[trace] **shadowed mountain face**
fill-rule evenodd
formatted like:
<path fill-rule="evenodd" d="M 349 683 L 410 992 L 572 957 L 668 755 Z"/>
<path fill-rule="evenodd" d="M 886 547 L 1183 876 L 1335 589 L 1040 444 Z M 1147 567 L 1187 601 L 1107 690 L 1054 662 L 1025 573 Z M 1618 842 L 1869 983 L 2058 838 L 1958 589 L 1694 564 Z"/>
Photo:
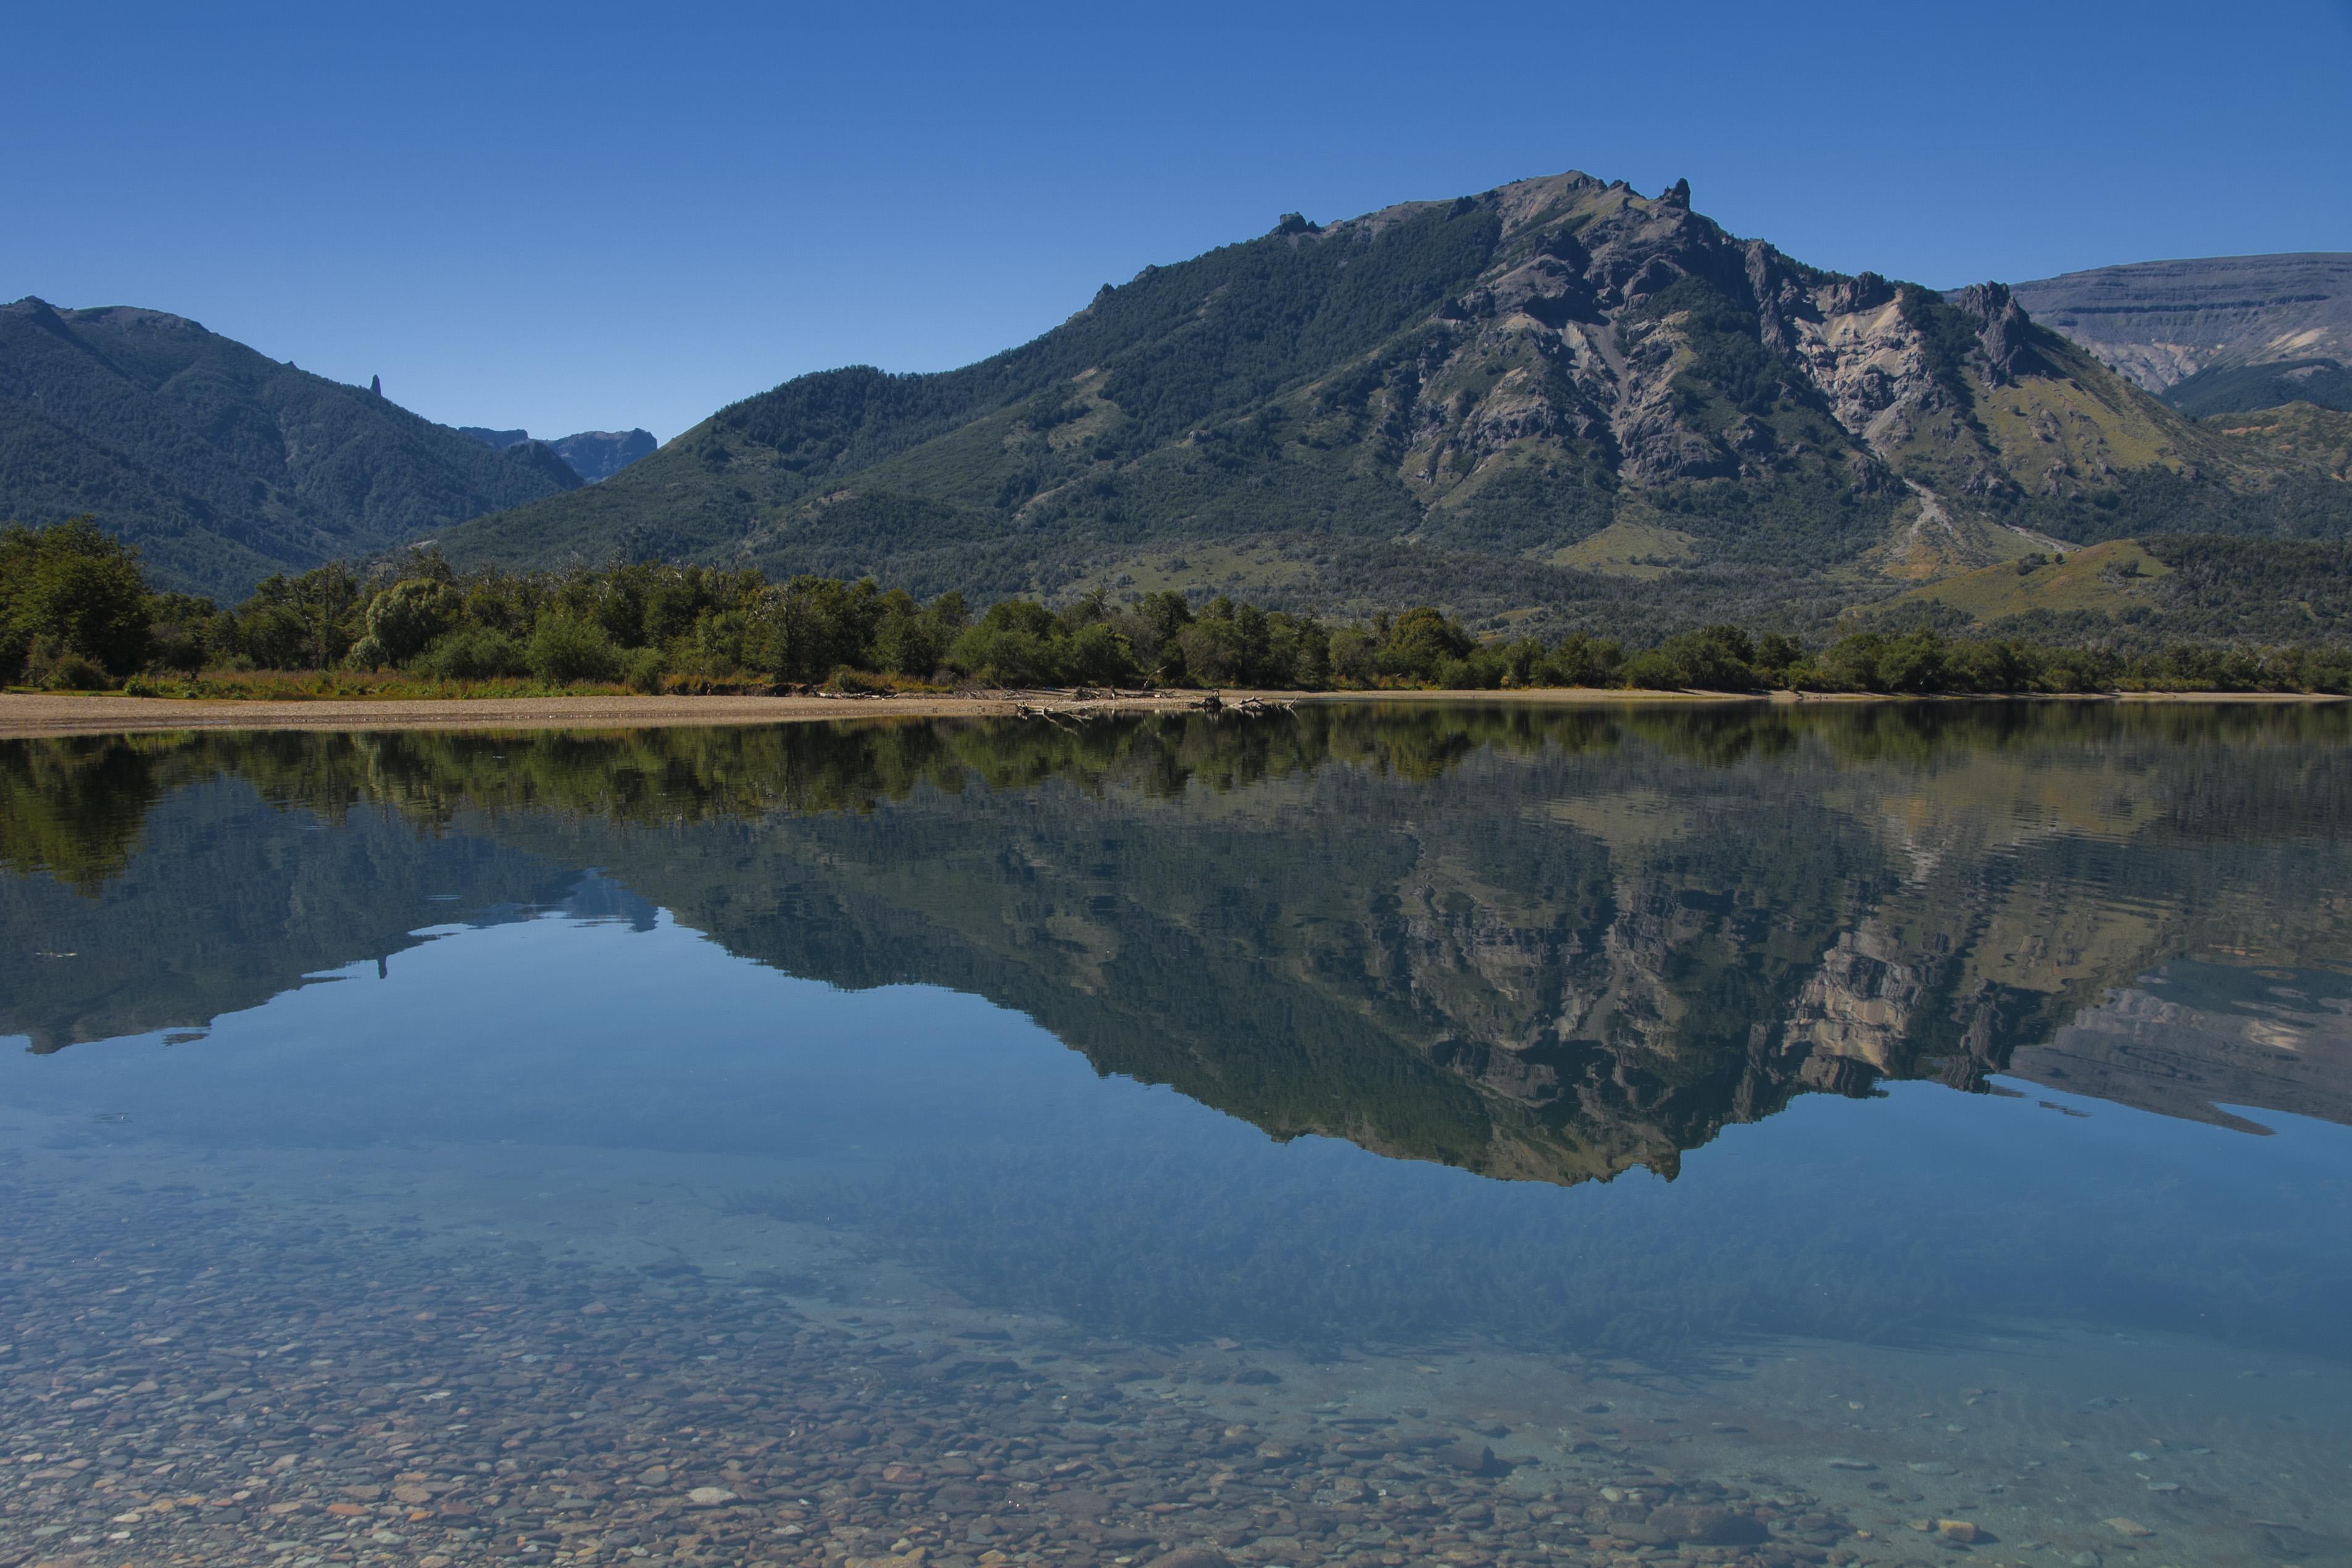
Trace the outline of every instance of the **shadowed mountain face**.
<path fill-rule="evenodd" d="M 2342 530 L 2344 489 L 2279 469 L 2265 448 L 2182 420 L 2066 339 L 2041 329 L 1998 284 L 1952 293 L 1816 269 L 1695 213 L 1684 184 L 1654 197 L 1571 172 L 1447 201 L 1408 203 L 1324 227 L 1292 214 L 1265 236 L 1138 274 L 1036 340 L 950 373 L 898 376 L 859 367 L 802 377 L 725 410 L 602 486 L 469 524 L 445 541 L 458 559 L 517 566 L 659 557 L 882 579 L 919 591 L 1047 592 L 1084 583 L 1243 589 L 1257 599 L 1370 607 L 1426 598 L 1475 611 L 1587 605 L 1622 599 L 1629 576 L 1675 604 L 1843 594 L 2045 549 L 2159 528 L 2260 533 Z"/>
<path fill-rule="evenodd" d="M 594 431 L 579 433 L 547 443 L 583 482 L 593 483 L 608 477 L 656 450 L 659 444 L 650 433 L 639 428 L 627 431 Z M 503 449 L 519 445 L 531 440 L 527 430 L 497 430 L 481 427 L 460 427 L 461 433 L 491 446 Z"/>
<path fill-rule="evenodd" d="M 535 442 L 499 451 L 409 413 L 367 388 L 344 385 L 277 361 L 173 314 L 130 308 L 60 310 L 29 298 L 0 308 L 0 519 L 42 526 L 83 512 L 140 548 L 152 578 L 167 587 L 236 597 L 269 573 L 373 554 L 484 513 L 577 486 L 579 479 L 555 453 Z"/>
<path fill-rule="evenodd" d="M 628 737 L 289 736 L 10 743 L 0 757 L 0 946 L 11 969 L 0 1024 L 42 1051 L 119 1034 L 203 1027 L 320 973 L 413 946 L 421 928 L 557 913 L 646 922 L 656 905 L 742 958 L 852 988 L 915 981 L 976 993 L 1028 1015 L 1106 1071 L 1167 1084 L 1284 1138 L 1312 1132 L 1506 1177 L 1573 1184 L 1642 1166 L 1672 1176 L 1682 1153 L 1808 1092 L 1862 1094 L 1885 1079 L 1931 1078 L 1979 1092 L 1996 1073 L 2231 1126 L 2254 1126 L 2225 1103 L 2352 1122 L 2346 716 L 2333 709 L 1386 710 L 1367 704 L 1255 721 L 1134 720 L 1086 726 L 910 724 L 650 732 Z"/>
<path fill-rule="evenodd" d="M 577 433 L 551 443 L 558 453 L 583 480 L 592 483 L 607 478 L 631 464 L 651 455 L 659 445 L 651 434 L 640 428 L 627 431 L 599 431 Z"/>

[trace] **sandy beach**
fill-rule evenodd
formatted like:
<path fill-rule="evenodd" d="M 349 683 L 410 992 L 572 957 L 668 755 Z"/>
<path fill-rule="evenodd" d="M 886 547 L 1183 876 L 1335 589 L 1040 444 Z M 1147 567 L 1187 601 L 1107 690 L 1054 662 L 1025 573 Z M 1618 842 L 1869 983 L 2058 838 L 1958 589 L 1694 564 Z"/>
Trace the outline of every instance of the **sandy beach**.
<path fill-rule="evenodd" d="M 1066 690 L 889 696 L 606 695 L 466 699 L 187 699 L 131 697 L 110 694 L 0 693 L 0 738 L 200 729 L 273 730 L 588 728 L 772 724 L 878 718 L 1005 717 L 1028 713 L 1168 713 L 1201 709 L 1212 694 L 1188 691 L 1081 695 Z M 1574 688 L 1540 688 L 1500 691 L 1222 692 L 1214 695 L 1226 711 L 1334 702 L 1475 703 L 1549 706 L 1643 703 L 1801 704 L 1900 701 L 2007 701 L 2013 697 L 1907 697 L 1850 694 L 1735 694 Z M 2252 693 L 2128 693 L 2108 695 L 2028 700 L 2291 704 L 2352 700 L 2337 696 Z"/>

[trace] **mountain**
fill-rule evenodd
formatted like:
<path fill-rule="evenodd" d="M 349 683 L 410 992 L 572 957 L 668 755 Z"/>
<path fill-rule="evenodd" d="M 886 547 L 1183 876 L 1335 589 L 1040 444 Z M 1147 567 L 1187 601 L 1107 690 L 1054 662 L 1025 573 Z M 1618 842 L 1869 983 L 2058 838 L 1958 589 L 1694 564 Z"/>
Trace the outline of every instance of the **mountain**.
<path fill-rule="evenodd" d="M 624 432 L 583 432 L 548 443 L 583 481 L 592 483 L 606 478 L 656 450 L 658 443 L 651 434 L 640 428 Z M 512 447 L 531 439 L 526 430 L 494 430 L 483 427 L 459 427 L 461 433 L 497 448 Z"/>
<path fill-rule="evenodd" d="M 657 450 L 658 444 L 649 432 L 637 428 L 624 432 L 583 432 L 567 436 L 550 444 L 582 479 L 592 483 L 603 480 Z"/>
<path fill-rule="evenodd" d="M 106 529 L 140 546 L 152 580 L 168 587 L 235 597 L 268 574 L 376 552 L 499 508 L 576 487 L 581 481 L 551 449 L 537 444 L 499 452 L 400 408 L 369 389 L 344 385 L 273 361 L 177 315 L 125 307 L 62 311 L 32 298 L 0 307 L 0 517 L 37 525 L 90 512 Z"/>
<path fill-rule="evenodd" d="M 1409 203 L 1326 227 L 1289 214 L 1266 235 L 1139 274 L 1034 341 L 953 372 L 898 375 L 859 367 L 803 376 L 726 409 L 604 484 L 472 522 L 442 538 L 457 559 L 518 567 L 656 558 L 878 578 L 924 593 L 1237 589 L 1269 603 L 1362 611 L 1425 597 L 1488 618 L 1636 603 L 1675 614 L 1882 596 L 1905 583 L 2073 542 L 2164 530 L 2335 535 L 2352 526 L 2352 489 L 2168 410 L 2067 339 L 2045 330 L 1998 284 L 1955 293 L 1813 268 L 1695 213 L 1685 183 L 1654 197 L 1572 172 L 1448 201 Z"/>
<path fill-rule="evenodd" d="M 2352 254 L 2311 253 L 2149 262 L 2098 268 L 2013 286 L 2014 296 L 2037 319 L 2093 352 L 2132 381 L 2191 416 L 2266 409 L 2298 401 L 2352 410 Z"/>
<path fill-rule="evenodd" d="M 2352 411 L 2352 372 L 2343 362 L 2326 359 L 2301 359 L 2244 365 L 2217 364 L 2167 389 L 2163 400 L 2193 418 L 2244 412 L 2265 412 L 2299 402 L 2338 411 Z"/>

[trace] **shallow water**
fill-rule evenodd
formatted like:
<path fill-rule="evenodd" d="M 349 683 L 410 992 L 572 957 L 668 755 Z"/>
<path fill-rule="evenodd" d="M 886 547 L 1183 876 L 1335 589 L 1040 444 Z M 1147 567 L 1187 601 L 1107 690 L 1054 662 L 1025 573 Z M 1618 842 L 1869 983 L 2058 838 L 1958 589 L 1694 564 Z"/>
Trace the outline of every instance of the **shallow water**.
<path fill-rule="evenodd" d="M 0 1562 L 1143 1563 L 1199 1547 L 1251 1565 L 1628 1562 L 2317 1563 L 2352 1561 L 2344 1305 L 2352 1286 L 2352 731 L 2334 710 L 2018 707 L 1539 712 L 1363 706 L 1255 719 L 891 725 L 597 735 L 136 737 L 0 745 L 0 1024 L 28 1049 L 1 1057 Z"/>

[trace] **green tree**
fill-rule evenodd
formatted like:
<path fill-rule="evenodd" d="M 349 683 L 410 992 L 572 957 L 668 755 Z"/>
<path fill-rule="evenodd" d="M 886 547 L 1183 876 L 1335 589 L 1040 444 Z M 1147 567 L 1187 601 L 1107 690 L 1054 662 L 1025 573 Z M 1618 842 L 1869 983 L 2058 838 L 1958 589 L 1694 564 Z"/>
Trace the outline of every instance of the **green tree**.
<path fill-rule="evenodd" d="M 235 612 L 235 643 L 254 664 L 267 667 L 326 669 L 341 663 L 365 630 L 361 619 L 362 584 L 346 565 L 334 561 L 291 579 L 279 575 L 265 580 Z"/>
<path fill-rule="evenodd" d="M 1008 600 L 991 606 L 977 622 L 960 635 L 946 661 L 954 669 L 991 685 L 1014 687 L 1060 685 L 1066 674 L 1066 644 L 1056 640 L 1060 628 L 1055 617 L 1042 605 L 1024 600 Z"/>
<path fill-rule="evenodd" d="M 1099 619 L 1083 626 L 1067 636 L 1066 673 L 1074 681 L 1093 685 L 1123 686 L 1133 685 L 1138 675 L 1137 664 L 1126 639 Z"/>
<path fill-rule="evenodd" d="M 1614 640 L 1596 639 L 1583 632 L 1572 632 L 1564 637 L 1538 667 L 1537 677 L 1541 685 L 1584 688 L 1605 688 L 1622 685 L 1624 656 L 1622 647 Z"/>
<path fill-rule="evenodd" d="M 211 600 L 181 593 L 150 594 L 146 612 L 149 627 L 148 661 L 153 665 L 192 676 L 203 669 L 211 653 L 210 633 L 219 612 Z"/>
<path fill-rule="evenodd" d="M 39 649 L 46 659 L 81 659 L 119 678 L 143 666 L 149 651 L 148 598 L 135 550 L 105 535 L 86 515 L 37 531 L 11 524 L 0 536 L 0 671 L 13 677 Z"/>
<path fill-rule="evenodd" d="M 1636 687 L 1717 691 L 1753 691 L 1762 685 L 1754 667 L 1756 648 L 1745 632 L 1735 626 L 1720 624 L 1678 634 L 1630 660 L 1625 668 L 1626 683 Z"/>
<path fill-rule="evenodd" d="M 407 664 L 452 626 L 463 608 L 462 595 L 448 583 L 428 579 L 407 579 L 395 582 L 376 594 L 369 602 L 365 614 L 366 633 L 382 650 L 387 662 L 397 665 Z"/>
<path fill-rule="evenodd" d="M 1424 606 L 1408 610 L 1387 627 L 1374 657 L 1379 674 L 1400 679 L 1425 683 L 1433 682 L 1444 662 L 1465 660 L 1475 644 L 1467 631 L 1435 609 Z"/>
<path fill-rule="evenodd" d="M 872 668 L 872 640 L 887 609 L 877 587 L 869 579 L 850 586 L 835 580 L 803 575 L 761 597 L 747 656 L 781 681 L 806 684 L 821 681 L 837 667 Z"/>

